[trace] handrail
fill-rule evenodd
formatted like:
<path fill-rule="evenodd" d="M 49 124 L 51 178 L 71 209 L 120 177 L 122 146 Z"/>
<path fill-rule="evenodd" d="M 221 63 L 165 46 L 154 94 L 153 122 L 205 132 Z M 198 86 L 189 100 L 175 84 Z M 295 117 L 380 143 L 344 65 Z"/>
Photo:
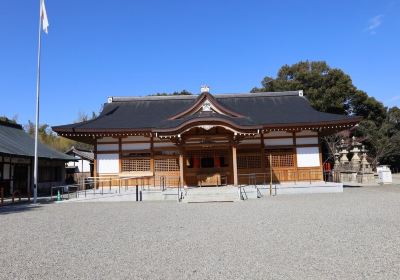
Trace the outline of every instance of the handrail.
<path fill-rule="evenodd" d="M 257 198 L 261 198 L 263 196 L 261 192 L 257 186 L 255 186 L 257 193 Z"/>
<path fill-rule="evenodd" d="M 75 192 L 78 199 L 79 195 L 79 185 L 77 184 L 70 184 L 70 185 L 52 186 L 51 189 L 51 193 L 50 198 L 52 201 L 53 197 L 53 190 L 56 189 L 61 189 L 61 195 L 63 199 L 64 193 L 65 187 L 67 190 L 67 195 L 68 195 L 67 199 L 71 198 L 70 197 L 70 188 L 75 189 Z"/>
<path fill-rule="evenodd" d="M 240 199 L 243 200 L 248 200 L 248 197 L 244 187 L 245 186 L 239 185 Z"/>
<path fill-rule="evenodd" d="M 312 183 L 312 181 L 326 181 L 322 170 L 274 170 L 272 178 L 274 182 L 281 181 L 280 178 L 284 177 L 286 178 L 285 182 L 293 182 L 296 184 L 301 181 Z M 258 173 L 239 173 L 237 177 L 242 177 L 246 176 L 248 179 L 249 185 L 257 185 L 259 179 L 261 179 L 263 184 L 265 185 L 270 183 L 271 175 L 267 172 L 260 172 Z M 308 175 L 308 178 L 305 178 L 305 175 Z"/>
<path fill-rule="evenodd" d="M 182 189 L 181 183 L 181 179 L 179 176 L 178 183 L 178 189 L 177 187 L 178 191 L 178 202 L 181 202 L 182 198 L 181 187 Z"/>

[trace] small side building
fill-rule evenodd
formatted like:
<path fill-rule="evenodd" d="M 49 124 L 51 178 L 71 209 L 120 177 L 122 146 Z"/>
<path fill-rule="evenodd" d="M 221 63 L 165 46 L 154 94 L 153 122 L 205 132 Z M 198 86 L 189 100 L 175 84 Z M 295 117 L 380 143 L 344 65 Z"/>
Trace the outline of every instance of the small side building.
<path fill-rule="evenodd" d="M 70 175 L 75 182 L 80 182 L 84 179 L 89 177 L 93 177 L 94 173 L 94 155 L 93 151 L 77 148 L 73 146 L 66 152 L 66 154 L 74 157 L 77 161 L 71 161 L 67 163 L 66 171 L 67 175 L 67 179 Z"/>
<path fill-rule="evenodd" d="M 33 179 L 34 157 L 34 139 L 24 131 L 21 125 L 0 121 L 0 188 L 3 188 L 4 195 L 7 196 L 17 192 L 22 196 L 33 194 Z M 38 149 L 39 162 L 38 177 L 38 193 L 49 193 L 51 186 L 61 185 L 65 183 L 65 164 L 70 161 L 74 161 L 75 158 L 52 149 L 40 143 L 39 142 Z"/>

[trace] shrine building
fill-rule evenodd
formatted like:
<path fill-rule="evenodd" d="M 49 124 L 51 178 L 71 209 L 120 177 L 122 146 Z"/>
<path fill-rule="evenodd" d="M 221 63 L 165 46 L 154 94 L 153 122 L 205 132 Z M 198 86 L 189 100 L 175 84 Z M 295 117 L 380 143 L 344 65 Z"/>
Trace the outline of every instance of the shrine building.
<path fill-rule="evenodd" d="M 200 95 L 128 97 L 110 97 L 98 117 L 88 121 L 52 127 L 61 136 L 94 145 L 94 177 L 120 177 L 147 178 L 147 184 L 156 186 L 166 181 L 169 186 L 209 186 L 250 184 L 249 179 L 262 183 L 273 181 L 275 183 L 299 181 L 323 180 L 323 162 L 321 150 L 321 136 L 327 135 L 353 127 L 360 121 L 360 117 L 325 113 L 313 109 L 302 91 L 274 92 L 236 94 L 211 94 L 207 87 L 203 87 Z"/>

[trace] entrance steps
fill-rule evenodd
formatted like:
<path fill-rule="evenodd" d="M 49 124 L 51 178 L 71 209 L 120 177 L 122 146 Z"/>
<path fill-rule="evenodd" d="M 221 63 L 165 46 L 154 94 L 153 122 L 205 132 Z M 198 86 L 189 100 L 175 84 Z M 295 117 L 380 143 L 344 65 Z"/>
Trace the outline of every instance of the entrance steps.
<path fill-rule="evenodd" d="M 223 187 L 190 187 L 186 189 L 186 194 L 182 202 L 189 203 L 196 203 L 217 202 L 235 202 L 240 200 L 239 188 L 231 186 L 225 186 Z"/>
<path fill-rule="evenodd" d="M 255 186 L 249 185 L 241 185 L 240 188 L 232 186 L 214 187 L 188 187 L 183 189 L 173 188 L 168 188 L 164 191 L 151 188 L 141 188 L 140 191 L 143 201 L 178 201 L 178 197 L 182 197 L 182 202 L 191 203 L 222 202 L 232 202 L 240 201 L 242 196 L 243 200 L 247 200 L 270 196 L 270 185 L 259 185 Z M 94 190 L 80 191 L 74 195 L 72 192 L 70 199 L 64 202 L 99 202 L 136 201 L 136 188 L 130 186 L 128 189 L 111 187 L 111 189 L 107 188 Z M 297 182 L 295 183 L 272 184 L 272 195 L 316 193 L 343 193 L 343 183 L 315 182 Z M 182 194 L 178 196 L 178 191 Z"/>
<path fill-rule="evenodd" d="M 159 190 L 143 190 L 142 193 L 142 200 L 145 201 L 157 201 L 164 200 L 173 201 L 177 201 L 178 199 L 178 189 L 176 188 L 169 188 L 163 191 Z"/>
<path fill-rule="evenodd" d="M 272 184 L 272 195 L 295 194 L 300 194 L 323 193 L 343 193 L 343 184 L 341 183 L 326 182 L 320 181 L 313 182 L 302 182 L 290 183 Z M 258 189 L 262 195 L 268 196 L 270 191 L 270 185 L 258 185 Z"/>

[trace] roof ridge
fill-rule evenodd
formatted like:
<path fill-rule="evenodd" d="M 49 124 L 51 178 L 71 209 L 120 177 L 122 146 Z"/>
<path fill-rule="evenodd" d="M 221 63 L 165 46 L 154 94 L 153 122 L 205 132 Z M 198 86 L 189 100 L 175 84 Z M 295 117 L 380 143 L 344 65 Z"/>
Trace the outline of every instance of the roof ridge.
<path fill-rule="evenodd" d="M 6 121 L 0 120 L 0 125 L 2 126 L 18 129 L 23 130 L 23 129 L 22 125 L 17 123 L 13 123 Z"/>
<path fill-rule="evenodd" d="M 298 91 L 286 91 L 266 92 L 246 93 L 242 93 L 222 94 L 215 94 L 214 97 L 217 98 L 231 98 L 233 97 L 238 98 L 257 97 L 267 97 L 286 96 L 302 96 L 304 91 L 300 90 Z"/>
<path fill-rule="evenodd" d="M 108 103 L 117 102 L 142 101 L 147 101 L 170 100 L 172 99 L 177 100 L 189 100 L 198 98 L 202 94 L 194 94 L 192 95 L 174 95 L 152 96 L 112 96 L 108 97 Z M 301 89 L 297 91 L 279 91 L 273 92 L 241 93 L 230 93 L 214 94 L 210 93 L 210 95 L 216 98 L 230 98 L 234 97 L 238 98 L 257 97 L 264 97 L 287 96 L 303 96 L 303 92 Z"/>

